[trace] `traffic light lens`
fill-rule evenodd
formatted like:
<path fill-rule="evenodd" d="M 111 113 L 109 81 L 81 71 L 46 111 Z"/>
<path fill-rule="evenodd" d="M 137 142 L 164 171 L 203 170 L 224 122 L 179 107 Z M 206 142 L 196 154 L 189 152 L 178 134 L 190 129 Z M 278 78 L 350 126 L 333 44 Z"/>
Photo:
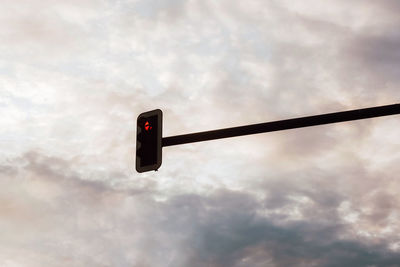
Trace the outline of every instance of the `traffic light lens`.
<path fill-rule="evenodd" d="M 148 131 L 152 129 L 152 128 L 147 120 L 145 123 L 145 130 Z"/>

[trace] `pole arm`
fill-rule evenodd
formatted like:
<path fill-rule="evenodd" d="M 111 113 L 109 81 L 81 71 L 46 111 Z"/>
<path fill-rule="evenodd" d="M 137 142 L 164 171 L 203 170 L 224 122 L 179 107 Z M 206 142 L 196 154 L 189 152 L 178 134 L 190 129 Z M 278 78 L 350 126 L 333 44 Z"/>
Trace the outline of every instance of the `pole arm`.
<path fill-rule="evenodd" d="M 372 118 L 376 117 L 400 114 L 400 104 L 393 104 L 390 105 L 368 108 L 347 111 L 304 117 L 283 120 L 235 127 L 202 132 L 173 136 L 162 138 L 162 145 L 163 147 L 203 141 L 240 136 L 254 134 L 277 131 L 327 124 L 349 121 Z"/>

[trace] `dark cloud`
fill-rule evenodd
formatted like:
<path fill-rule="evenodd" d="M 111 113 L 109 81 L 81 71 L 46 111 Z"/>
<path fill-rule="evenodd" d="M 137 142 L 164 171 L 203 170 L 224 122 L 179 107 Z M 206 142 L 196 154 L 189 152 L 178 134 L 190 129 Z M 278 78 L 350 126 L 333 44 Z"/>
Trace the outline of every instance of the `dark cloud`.
<path fill-rule="evenodd" d="M 357 38 L 354 38 L 350 44 L 348 51 L 349 56 L 355 60 L 359 69 L 369 75 L 373 79 L 380 81 L 380 83 L 376 85 L 379 86 L 384 90 L 385 85 L 399 81 L 400 74 L 399 70 L 400 62 L 400 35 L 394 32 L 392 33 L 369 35 L 362 35 Z M 392 26 L 396 28 L 400 26 L 400 20 L 399 23 Z"/>
<path fill-rule="evenodd" d="M 192 266 L 262 266 L 268 262 L 274 266 L 286 266 L 291 265 L 304 266 L 395 266 L 400 259 L 400 255 L 387 250 L 385 244 L 373 245 L 364 244 L 356 240 L 347 240 L 338 238 L 342 232 L 346 230 L 346 226 L 334 221 L 323 224 L 310 219 L 289 223 L 275 222 L 273 218 L 267 218 L 259 216 L 258 212 L 263 209 L 261 204 L 248 194 L 230 191 L 218 191 L 206 198 L 194 195 L 177 196 L 169 200 L 163 208 L 165 213 L 170 215 L 170 219 L 162 225 L 158 225 L 157 229 L 167 227 L 175 236 L 188 235 L 183 243 L 184 247 L 183 254 L 189 256 L 185 263 Z M 325 203 L 321 203 L 321 209 L 327 207 Z"/>
<path fill-rule="evenodd" d="M 15 170 L 2 173 L 2 179 L 8 181 L 10 188 L 28 188 L 28 202 L 17 200 L 16 196 L 1 194 L 0 199 L 7 199 L 16 212 L 0 210 L 9 217 L 5 222 L 7 228 L 10 220 L 20 227 L 26 227 L 24 236 L 31 236 L 33 229 L 46 227 L 51 223 L 59 225 L 54 229 L 48 229 L 40 239 L 44 242 L 31 252 L 38 253 L 44 248 L 50 257 L 63 256 L 99 266 L 111 266 L 116 264 L 120 266 L 194 266 L 291 266 L 395 266 L 400 260 L 400 255 L 388 249 L 388 240 L 380 239 L 373 242 L 357 238 L 352 232 L 351 225 L 342 222 L 338 209 L 345 196 L 324 186 L 316 187 L 309 184 L 292 184 L 288 181 L 265 185 L 266 198 L 258 198 L 248 192 L 225 189 L 214 190 L 206 194 L 178 194 L 161 201 L 155 199 L 157 193 L 152 185 L 134 190 L 117 189 L 104 182 L 82 180 L 74 170 L 74 162 L 30 152 L 15 160 L 15 164 L 1 168 Z M 380 193 L 372 197 L 374 212 L 366 219 L 375 224 L 382 221 L 396 206 L 393 196 Z M 66 245 L 53 243 L 68 235 L 85 249 L 85 253 L 74 249 L 67 251 L 63 249 Z M 304 217 L 292 220 L 290 212 L 285 216 L 282 212 L 296 207 Z M 18 236 L 7 237 L 9 249 L 16 249 Z M 63 267 L 77 261 L 71 260 L 59 263 Z M 97 260 L 88 258 L 94 253 L 100 253 Z M 37 262 L 53 262 L 49 259 L 39 258 Z M 307 198 L 308 202 L 299 205 L 300 198 Z M 25 225 L 26 215 L 30 220 L 30 226 Z M 23 217 L 17 216 L 18 212 L 26 213 Z"/>

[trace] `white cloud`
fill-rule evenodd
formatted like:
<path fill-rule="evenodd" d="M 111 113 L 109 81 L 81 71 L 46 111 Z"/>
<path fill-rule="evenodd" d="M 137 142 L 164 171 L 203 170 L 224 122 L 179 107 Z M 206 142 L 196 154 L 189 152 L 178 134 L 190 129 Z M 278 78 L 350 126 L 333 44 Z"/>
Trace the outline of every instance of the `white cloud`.
<path fill-rule="evenodd" d="M 137 174 L 134 170 L 135 122 L 138 113 L 156 108 L 164 110 L 164 136 L 349 109 L 399 102 L 398 48 L 399 4 L 389 0 L 374 3 L 339 1 L 318 2 L 260 1 L 102 1 L 88 0 L 63 2 L 4 1 L 0 16 L 3 21 L 0 49 L 0 172 L 1 176 L 0 211 L 3 215 L 0 265 L 11 266 L 166 266 L 242 266 L 291 265 L 295 262 L 300 266 L 389 265 L 398 262 L 398 196 L 398 117 L 384 118 L 165 148 L 162 168 L 156 173 Z"/>

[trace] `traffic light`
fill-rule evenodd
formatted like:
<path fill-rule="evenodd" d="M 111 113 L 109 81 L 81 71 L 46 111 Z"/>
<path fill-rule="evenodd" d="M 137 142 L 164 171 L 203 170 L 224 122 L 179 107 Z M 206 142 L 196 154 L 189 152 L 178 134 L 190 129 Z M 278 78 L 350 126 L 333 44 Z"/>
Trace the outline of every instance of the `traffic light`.
<path fill-rule="evenodd" d="M 136 170 L 139 172 L 144 172 L 152 170 L 157 170 L 161 166 L 162 160 L 162 111 L 159 109 L 154 110 L 143 113 L 140 114 L 137 119 L 137 130 L 136 153 Z"/>

